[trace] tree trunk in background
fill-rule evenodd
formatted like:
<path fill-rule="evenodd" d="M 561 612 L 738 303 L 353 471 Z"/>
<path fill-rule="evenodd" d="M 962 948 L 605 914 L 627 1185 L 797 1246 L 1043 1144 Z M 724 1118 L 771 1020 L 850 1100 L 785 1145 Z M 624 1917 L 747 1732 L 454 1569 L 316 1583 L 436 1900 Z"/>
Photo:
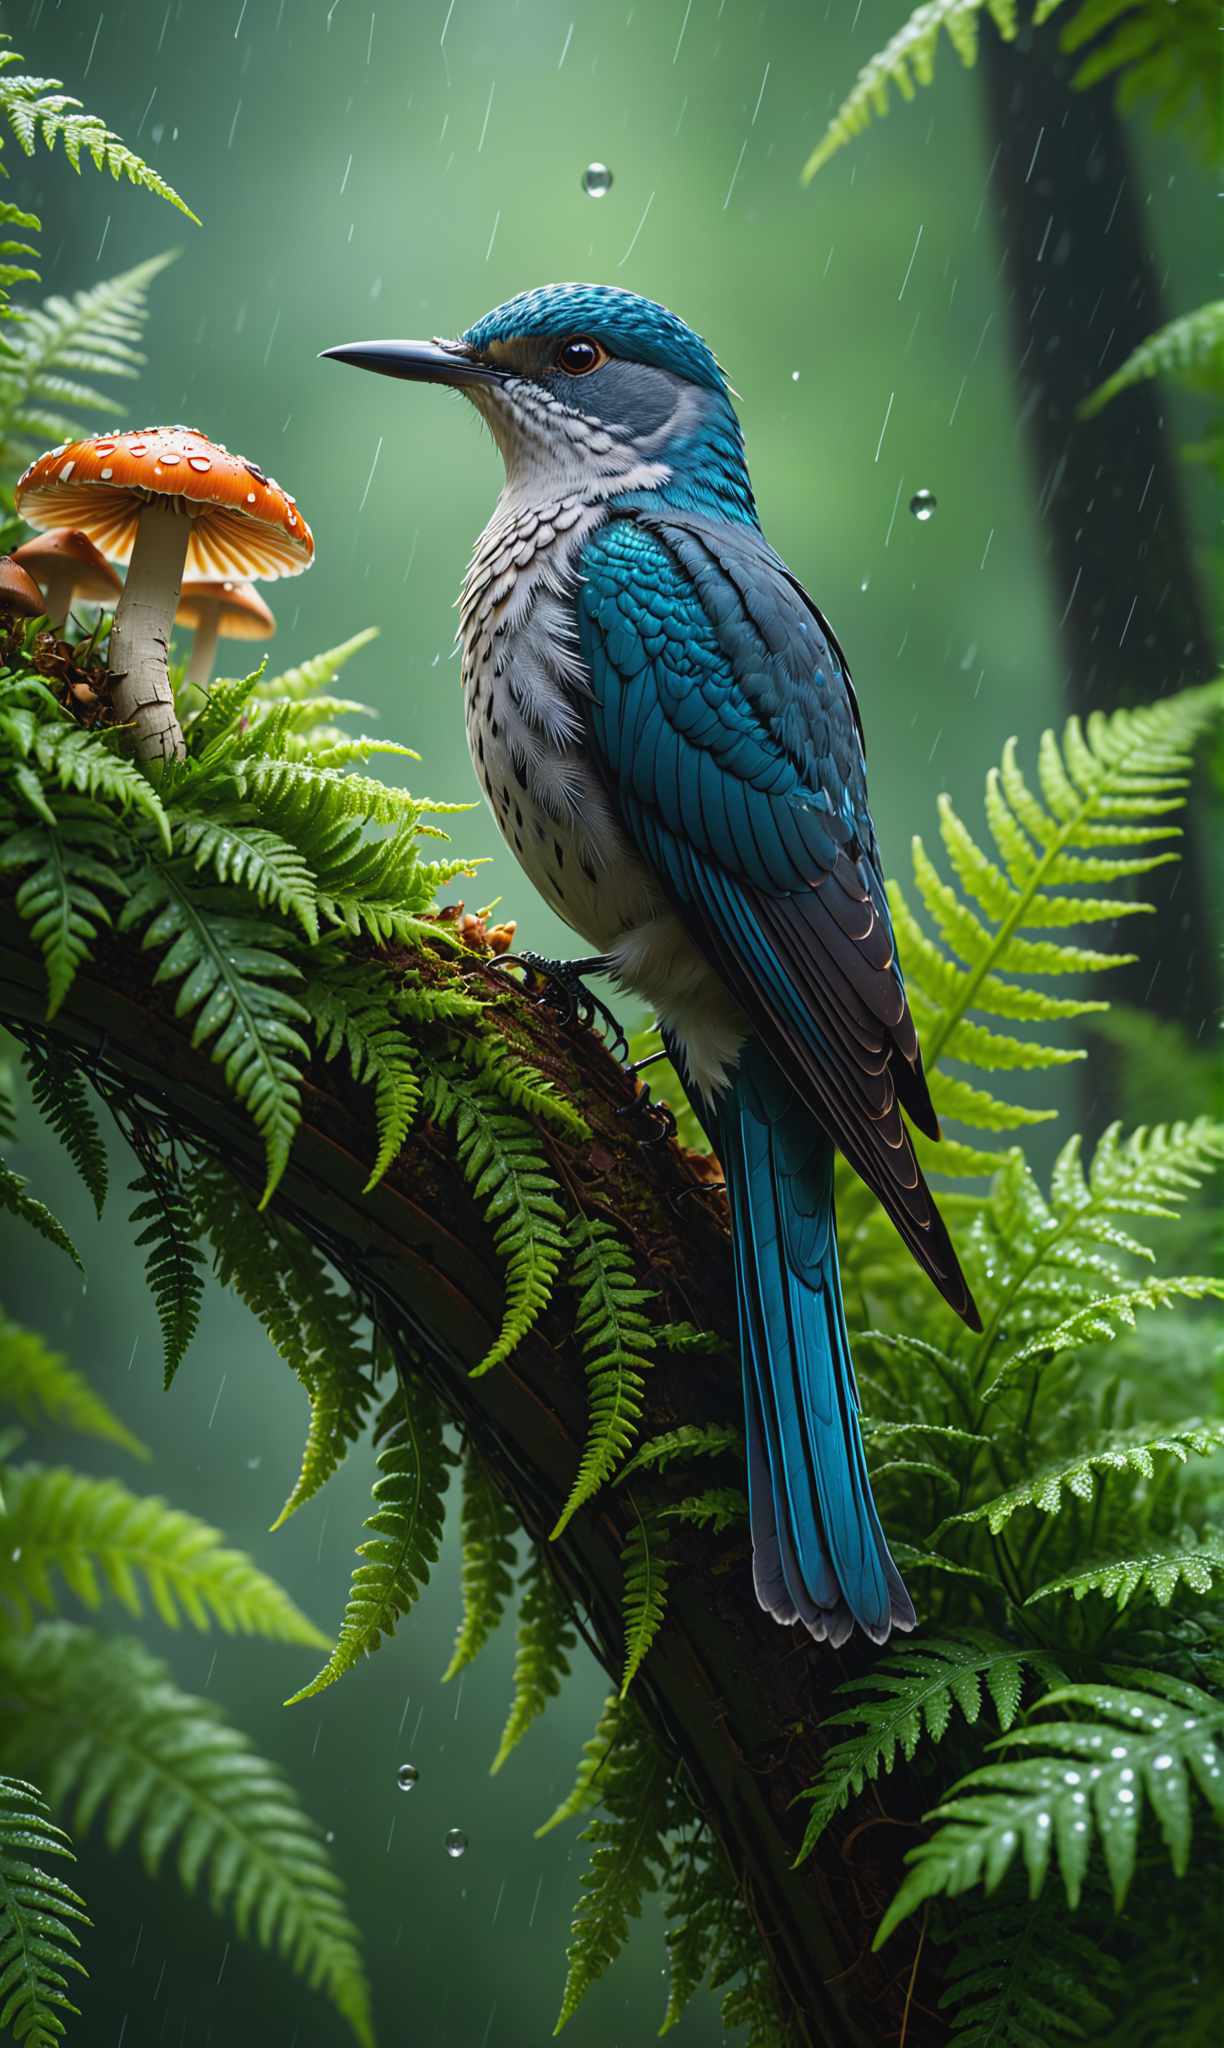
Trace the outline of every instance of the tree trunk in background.
<path fill-rule="evenodd" d="M 632 1692 L 668 1759 L 683 1759 L 696 1799 L 725 1848 L 775 1973 L 794 2048 L 871 2048 L 905 2035 L 909 2048 L 940 2048 L 949 2031 L 937 2012 L 939 1957 L 913 1917 L 873 1956 L 870 1942 L 901 1880 L 922 1812 L 921 1787 L 903 1771 L 870 1783 L 828 1827 L 809 1860 L 794 1869 L 810 1808 L 795 1799 L 819 1775 L 824 1721 L 841 1680 L 870 1671 L 877 1654 L 858 1632 L 838 1653 L 772 1621 L 754 1599 L 749 1544 L 738 1530 L 717 1538 L 679 1527 L 668 1543 L 674 1562 L 666 1616 Z M 469 1375 L 491 1344 L 504 1308 L 504 1277 L 488 1227 L 433 1126 L 419 1121 L 385 1180 L 363 1192 L 377 1145 L 369 1093 L 350 1084 L 339 1066 L 315 1066 L 303 1089 L 303 1120 L 274 1203 L 338 1269 L 391 1344 L 403 1371 L 424 1371 L 450 1417 L 475 1442 L 497 1484 L 546 1553 L 588 1645 L 617 1685 L 623 1658 L 620 1555 L 636 1513 L 626 1489 L 605 1488 L 547 1545 L 577 1468 L 589 1416 L 585 1361 L 573 1328 L 573 1292 L 565 1287 L 506 1364 L 475 1380 Z M 596 1139 L 578 1147 L 540 1131 L 554 1167 L 585 1210 L 616 1219 L 658 1296 L 658 1319 L 691 1320 L 726 1339 L 724 1356 L 660 1352 L 645 1382 L 640 1439 L 680 1426 L 744 1421 L 729 1230 L 718 1196 L 673 1200 L 694 1178 L 674 1143 L 643 1149 L 649 1114 L 625 1117 L 633 1086 L 598 1037 L 504 993 L 504 1027 L 591 1124 Z M 111 939 L 79 973 L 52 1024 L 46 1022 L 45 968 L 26 924 L 0 905 L 0 1019 L 35 1029 L 85 1060 L 134 1117 L 217 1157 L 258 1196 L 266 1170 L 255 1124 L 230 1100 L 208 1048 L 192 1049 L 137 942 Z M 681 1472 L 634 1475 L 642 1507 L 659 1507 L 692 1482 Z M 558 2000 L 565 1960 L 556 1956 Z"/>
<path fill-rule="evenodd" d="M 1078 60 L 1059 53 L 1057 21 L 1006 44 L 989 21 L 984 24 L 982 62 L 991 143 L 998 146 L 991 178 L 1008 289 L 1018 425 L 1026 440 L 1051 579 L 1066 709 L 1080 715 L 1143 703 L 1214 675 L 1218 666 L 1193 560 L 1161 385 L 1150 381 L 1121 394 L 1092 421 L 1075 418 L 1079 403 L 1166 319 L 1148 247 L 1143 205 L 1113 102 L 1112 82 L 1078 93 L 1069 84 Z M 1180 1020 L 1196 1038 L 1220 1002 L 1214 911 L 1201 804 L 1187 812 L 1182 864 L 1140 879 L 1136 892 L 1157 906 L 1157 914 L 1121 921 L 1116 944 L 1140 958 L 1111 977 L 1111 996 Z M 1097 1040 L 1085 1079 L 1088 1104 L 1100 1091 Z"/>

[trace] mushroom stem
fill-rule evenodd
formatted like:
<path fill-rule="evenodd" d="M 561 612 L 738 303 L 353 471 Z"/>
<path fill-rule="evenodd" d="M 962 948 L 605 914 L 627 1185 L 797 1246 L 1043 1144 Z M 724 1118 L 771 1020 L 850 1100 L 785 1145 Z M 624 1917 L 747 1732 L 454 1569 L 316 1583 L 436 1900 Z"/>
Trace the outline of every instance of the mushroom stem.
<path fill-rule="evenodd" d="M 178 601 L 192 525 L 190 517 L 172 500 L 161 498 L 149 501 L 141 513 L 128 572 L 110 636 L 109 669 L 116 678 L 112 700 L 121 721 L 132 728 L 137 760 L 184 759 L 185 749 L 168 674 L 168 642 Z"/>
<path fill-rule="evenodd" d="M 43 586 L 46 614 L 50 627 L 57 631 L 65 624 L 74 594 L 76 577 L 75 564 L 66 560 L 61 564 L 50 564 L 38 579 Z"/>
<path fill-rule="evenodd" d="M 211 679 L 221 623 L 222 607 L 218 599 L 197 599 L 199 607 L 199 621 L 194 630 L 193 648 L 186 674 L 186 682 L 205 688 Z"/>

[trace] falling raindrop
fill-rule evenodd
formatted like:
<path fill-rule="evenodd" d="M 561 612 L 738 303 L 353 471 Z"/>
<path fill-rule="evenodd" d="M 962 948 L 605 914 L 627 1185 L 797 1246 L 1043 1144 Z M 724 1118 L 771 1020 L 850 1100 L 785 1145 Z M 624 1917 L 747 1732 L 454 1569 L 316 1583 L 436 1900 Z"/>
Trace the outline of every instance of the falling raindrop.
<path fill-rule="evenodd" d="M 909 510 L 913 516 L 921 522 L 930 521 L 936 509 L 937 501 L 933 493 L 926 489 L 920 489 L 909 500 Z"/>
<path fill-rule="evenodd" d="M 791 373 L 792 381 L 799 382 L 800 374 L 800 370 L 795 370 Z"/>
<path fill-rule="evenodd" d="M 613 173 L 605 164 L 593 162 L 584 169 L 581 180 L 582 188 L 587 195 L 597 199 L 606 196 L 613 183 Z"/>
<path fill-rule="evenodd" d="M 465 1852 L 468 1845 L 468 1839 L 465 1833 L 458 1829 L 451 1829 L 444 1838 L 444 1847 L 448 1855 L 453 1858 L 460 1858 Z"/>
<path fill-rule="evenodd" d="M 397 1774 L 397 1783 L 400 1790 L 406 1792 L 411 1790 L 419 1780 L 419 1770 L 410 1763 L 405 1763 L 399 1767 Z"/>

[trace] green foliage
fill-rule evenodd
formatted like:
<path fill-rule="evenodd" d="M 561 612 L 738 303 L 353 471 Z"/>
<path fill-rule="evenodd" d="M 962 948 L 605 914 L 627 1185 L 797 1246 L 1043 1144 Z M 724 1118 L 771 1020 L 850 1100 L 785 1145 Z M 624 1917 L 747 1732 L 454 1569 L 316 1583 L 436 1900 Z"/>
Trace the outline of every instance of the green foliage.
<path fill-rule="evenodd" d="M 1081 1500 L 1092 1501 L 1096 1492 L 1096 1473 L 1133 1471 L 1151 1479 L 1154 1473 L 1153 1452 L 1171 1454 L 1184 1464 L 1191 1449 L 1205 1456 L 1224 1447 L 1224 1422 L 1212 1425 L 1192 1425 L 1170 1433 L 1144 1432 L 1129 1442 L 1122 1436 L 1058 1465 L 1037 1470 L 1004 1493 L 948 1518 L 934 1533 L 935 1539 L 954 1524 L 987 1521 L 992 1535 L 997 1535 L 1017 1509 L 1032 1506 L 1051 1514 L 1059 1513 L 1064 1488 Z"/>
<path fill-rule="evenodd" d="M 204 1288 L 203 1259 L 192 1234 L 192 1218 L 174 1176 L 154 1147 L 145 1150 L 145 1173 L 130 1184 L 129 1191 L 144 1198 L 132 1210 L 129 1221 L 146 1225 L 133 1239 L 135 1246 L 147 1249 L 146 1276 L 159 1319 L 165 1358 L 165 1386 L 169 1388 L 197 1327 Z"/>
<path fill-rule="evenodd" d="M 193 221 L 197 218 L 167 183 L 114 135 L 98 117 L 79 111 L 81 102 L 54 89 L 61 81 L 9 74 L 0 78 L 0 111 L 27 157 L 34 155 L 39 137 L 50 151 L 59 139 L 70 164 L 78 172 L 82 151 L 91 156 L 97 169 L 109 169 L 116 180 L 122 177 L 168 201 Z M 0 67 L 22 61 L 15 52 L 0 53 Z"/>
<path fill-rule="evenodd" d="M 97 1217 L 102 1218 L 108 1184 L 107 1153 L 79 1066 L 59 1047 L 32 1035 L 23 1042 L 23 1062 L 34 1103 L 67 1151 L 95 1206 Z"/>
<path fill-rule="evenodd" d="M 656 1338 L 641 1305 L 656 1298 L 654 1291 L 640 1288 L 634 1280 L 634 1260 L 607 1219 L 577 1215 L 570 1224 L 567 1241 L 573 1256 L 571 1283 L 580 1296 L 574 1326 L 583 1348 L 589 1388 L 590 1412 L 587 1443 L 568 1500 L 551 1534 L 555 1541 L 576 1511 L 601 1488 L 629 1449 L 641 1410 L 642 1368 L 650 1364 Z"/>
<path fill-rule="evenodd" d="M 624 1699 L 663 1621 L 668 1587 L 668 1561 L 663 1552 L 664 1534 L 657 1516 L 642 1516 L 635 1507 L 635 1521 L 626 1540 L 622 1559 L 625 1656 L 620 1695 Z"/>
<path fill-rule="evenodd" d="M 673 1782 L 666 1761 L 636 1713 L 628 1709 L 619 1742 L 609 1750 L 603 1776 L 602 1798 L 607 1817 L 594 1821 L 580 1839 L 594 1843 L 590 1869 L 582 1878 L 583 1894 L 575 1909 L 567 1979 L 555 2032 L 560 2032 L 592 1985 L 609 1966 L 629 1936 L 628 1919 L 640 1916 L 643 1891 L 657 1891 L 660 1872 L 670 1865 L 665 1839 L 674 1818 Z"/>
<path fill-rule="evenodd" d="M 1028 1901 L 1013 1883 L 1004 1883 L 997 1904 L 968 1912 L 945 1975 L 940 2008 L 956 2007 L 953 2023 L 958 2048 L 1035 2048 L 1033 2043 L 1097 2033 L 1113 2014 L 1099 1994 L 1102 1990 L 1121 1998 L 1124 1974 L 1114 1958 L 1101 1950 L 1105 1930 L 1098 1915 L 1091 1936 L 1071 1922 L 1049 1893 Z"/>
<path fill-rule="evenodd" d="M 79 1255 L 61 1223 L 44 1205 L 28 1193 L 25 1180 L 0 1160 L 0 1207 L 28 1224 L 48 1241 L 67 1254 L 80 1271 L 85 1271 Z M 15 1143 L 15 1134 L 12 1105 L 7 1086 L 7 1076 L 0 1073 L 0 1144 Z"/>
<path fill-rule="evenodd" d="M 942 1890 L 954 1896 L 981 1881 L 992 1892 L 1022 1849 L 1032 1897 L 1040 1895 L 1052 1857 L 1060 1866 L 1069 1907 L 1079 1904 L 1095 1826 L 1108 1868 L 1116 1910 L 1121 1909 L 1135 1869 L 1145 1793 L 1177 1876 L 1188 1868 L 1196 1787 L 1216 1815 L 1224 1814 L 1224 1704 L 1195 1687 L 1151 1673 L 1137 1673 L 1145 1687 L 1096 1684 L 1062 1686 L 1037 1704 L 1091 1708 L 1094 1719 L 1033 1723 L 1009 1736 L 1007 1744 L 1051 1753 L 990 1764 L 961 1780 L 948 1799 L 925 1818 L 945 1822 L 938 1832 L 907 1855 L 909 1874 L 881 1923 L 875 1947 L 923 1900 Z"/>
<path fill-rule="evenodd" d="M 385 1635 L 393 1635 L 398 1617 L 413 1606 L 439 1554 L 443 1519 L 443 1495 L 449 1482 L 448 1466 L 458 1461 L 443 1442 L 441 1409 L 421 1377 L 406 1377 L 384 1407 L 374 1435 L 384 1446 L 376 1459 L 380 1475 L 373 1488 L 375 1511 L 364 1524 L 373 1534 L 356 1552 L 363 1562 L 353 1573 L 352 1587 L 337 1645 L 324 1670 L 288 1702 L 294 1704 L 323 1690 L 354 1665 L 359 1656 L 378 1650 Z"/>
<path fill-rule="evenodd" d="M 150 1876 L 155 1877 L 172 1842 L 177 1842 L 178 1874 L 189 1893 L 205 1877 L 213 1912 L 231 1909 L 238 1934 L 278 1950 L 313 1986 L 321 1985 L 363 2044 L 373 2044 L 368 1987 L 341 1891 L 316 1832 L 273 1767 L 254 1755 L 239 1734 L 222 1723 L 214 1704 L 179 1692 L 163 1667 L 132 1639 L 106 1640 L 61 1621 L 41 1625 L 28 1638 L 0 1640 L 0 1682 L 10 1708 L 0 1754 L 36 1772 L 54 1811 L 72 1804 L 74 1832 L 82 1836 L 104 1814 L 106 1843 L 113 1851 L 134 1838 Z"/>
<path fill-rule="evenodd" d="M 87 1607 L 97 1610 L 103 1598 L 98 1574 L 130 1614 L 142 1614 L 139 1579 L 143 1578 L 160 1619 L 175 1629 L 181 1610 L 198 1629 L 207 1630 L 212 1616 L 224 1630 L 326 1648 L 330 1643 L 275 1582 L 258 1570 L 244 1553 L 220 1547 L 218 1531 L 157 1497 L 136 1497 L 114 1479 L 93 1479 L 64 1468 L 47 1469 L 31 1464 L 6 1469 L 0 1529 L 0 1590 L 27 1622 L 34 1604 L 54 1611 L 56 1574 Z"/>
<path fill-rule="evenodd" d="M 83 427 L 63 407 L 105 410 L 112 418 L 123 409 L 112 395 L 80 381 L 81 376 L 135 379 L 145 359 L 138 348 L 147 314 L 146 292 L 151 282 L 175 257 L 171 251 L 86 291 L 47 299 L 41 309 L 24 308 L 20 322 L 7 336 L 0 354 L 0 466 L 8 470 L 23 467 L 48 444 L 76 439 Z"/>
<path fill-rule="evenodd" d="M 1028 1604 L 1069 1591 L 1080 1602 L 1092 1591 L 1114 1599 L 1120 1611 L 1137 1592 L 1148 1591 L 1158 1606 L 1167 1607 L 1181 1583 L 1198 1593 L 1211 1593 L 1216 1577 L 1224 1578 L 1224 1542 L 1214 1534 L 1203 1544 L 1190 1548 L 1154 1547 L 1131 1556 L 1096 1559 L 1038 1588 L 1030 1595 Z"/>
<path fill-rule="evenodd" d="M 1084 401 L 1079 410 L 1082 418 L 1094 417 L 1120 392 L 1159 375 L 1191 391 L 1220 400 L 1224 399 L 1224 300 L 1209 303 L 1163 326 L 1138 345 L 1124 363 Z M 1217 417 L 1209 423 L 1204 441 L 1181 449 L 1184 459 L 1208 463 L 1224 482 L 1224 418 Z M 1159 20 L 1154 8 L 1143 10 L 1146 18 L 1157 24 Z M 1213 42 L 1218 39 L 1212 21 Z"/>
<path fill-rule="evenodd" d="M 719 1487 L 704 1490 L 670 1505 L 660 1511 L 662 1516 L 709 1529 L 712 1534 L 718 1535 L 731 1527 L 748 1524 L 748 1500 L 739 1488 Z"/>
<path fill-rule="evenodd" d="M 727 2029 L 747 2023 L 746 2048 L 786 2048 L 791 2035 L 778 2003 L 779 1988 L 724 1849 L 706 1823 L 691 1824 L 672 1844 L 664 1910 L 668 1919 L 669 1995 L 660 2035 L 675 2025 L 704 1979 L 715 1993 L 727 1985 L 720 2016 Z"/>
<path fill-rule="evenodd" d="M 60 2014 L 79 2012 L 67 1997 L 67 1969 L 87 1974 L 73 1951 L 81 1944 L 69 1921 L 90 1926 L 81 1900 L 60 1877 L 26 1860 L 32 1855 L 73 1857 L 66 1834 L 51 1824 L 38 1788 L 19 1779 L 0 1776 L 0 2000 L 0 2026 L 12 2028 L 14 2038 L 33 2048 L 50 2048 L 66 2031 Z"/>
<path fill-rule="evenodd" d="M 45 1420 L 113 1443 L 144 1459 L 150 1455 L 143 1443 L 133 1434 L 83 1376 L 71 1367 L 64 1355 L 50 1350 L 41 1336 L 8 1318 L 0 1309 L 0 1400 L 10 1405 L 27 1425 Z"/>
<path fill-rule="evenodd" d="M 1070 52 L 1096 42 L 1073 76 L 1072 85 L 1082 91 L 1108 76 L 1118 76 L 1118 111 L 1127 116 L 1144 100 L 1155 99 L 1154 126 L 1182 123 L 1211 152 L 1220 139 L 1221 69 L 1216 12 L 1211 0 L 1185 0 L 1172 12 L 1158 0 L 1085 0 L 1060 35 L 1061 48 Z M 914 100 L 916 87 L 932 84 L 939 31 L 945 29 L 964 66 L 972 68 L 977 60 L 980 13 L 987 8 L 1003 40 L 1014 41 L 1018 27 L 1014 0 L 924 0 L 886 46 L 869 60 L 804 166 L 801 181 L 806 185 L 839 148 L 869 127 L 873 112 L 881 118 L 888 112 L 888 85 L 892 84 L 906 101 Z M 1034 26 L 1045 22 L 1062 4 L 1062 0 L 1037 0 L 1032 17 Z M 1111 26 L 1116 32 L 1104 44 L 1095 40 Z"/>
<path fill-rule="evenodd" d="M 534 1545 L 519 1582 L 522 1587 L 512 1705 L 490 1773 L 495 1775 L 536 1718 L 544 1711 L 549 1699 L 559 1695 L 562 1678 L 569 1675 L 570 1667 L 566 1652 L 575 1648 L 576 1636 L 549 1561 L 541 1548 Z"/>
<path fill-rule="evenodd" d="M 745 1457 L 743 1433 L 732 1426 L 715 1424 L 699 1428 L 693 1425 L 685 1425 L 649 1440 L 623 1469 L 614 1483 L 618 1484 L 636 1469 L 655 1467 L 661 1474 L 672 1460 L 683 1460 L 702 1455 L 714 1456 L 728 1451 L 742 1462 Z"/>
<path fill-rule="evenodd" d="M 537 1840 L 563 1822 L 576 1817 L 601 1802 L 603 1795 L 602 1775 L 607 1758 L 626 1730 L 636 1724 L 636 1709 L 623 1700 L 619 1694 L 614 1693 L 605 1698 L 594 1734 L 585 1744 L 573 1787 L 547 1820 L 535 1832 Z"/>
<path fill-rule="evenodd" d="M 469 1445 L 462 1470 L 462 1569 L 464 1613 L 452 1657 L 443 1679 L 449 1680 L 473 1661 L 500 1623 L 506 1601 L 513 1593 L 513 1581 L 510 1574 L 516 1560 L 514 1541 L 519 1525 L 517 1514 L 496 1487 L 490 1471 L 473 1446 Z"/>

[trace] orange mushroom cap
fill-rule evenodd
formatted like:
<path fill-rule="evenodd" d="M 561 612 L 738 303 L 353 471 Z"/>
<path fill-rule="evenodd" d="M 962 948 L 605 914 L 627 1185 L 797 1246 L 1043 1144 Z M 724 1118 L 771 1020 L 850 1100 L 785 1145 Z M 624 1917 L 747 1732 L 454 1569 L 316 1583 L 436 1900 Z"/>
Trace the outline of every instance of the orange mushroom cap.
<path fill-rule="evenodd" d="M 114 561 L 129 561 L 142 509 L 155 496 L 172 497 L 193 522 L 185 573 L 196 578 L 244 580 L 252 575 L 267 579 L 301 573 L 313 560 L 314 538 L 290 495 L 258 468 L 191 428 L 172 426 L 91 437 L 47 452 L 27 469 L 15 487 L 15 505 L 26 522 L 39 528 L 72 527 L 83 533 Z"/>
<path fill-rule="evenodd" d="M 34 618 L 43 615 L 44 607 L 42 594 L 37 584 L 25 569 L 10 556 L 0 556 L 0 610 L 7 610 L 21 617 Z"/>
<path fill-rule="evenodd" d="M 72 529 L 56 529 L 22 544 L 12 555 L 41 586 L 46 587 L 51 573 L 64 568 L 71 568 L 76 597 L 86 601 L 103 601 L 117 597 L 122 592 L 122 581 L 86 534 Z"/>
<path fill-rule="evenodd" d="M 276 620 L 270 609 L 251 584 L 227 579 L 183 581 L 175 622 L 194 629 L 200 625 L 204 607 L 203 601 L 211 600 L 221 605 L 220 638 L 258 640 L 272 637 L 276 630 Z"/>

